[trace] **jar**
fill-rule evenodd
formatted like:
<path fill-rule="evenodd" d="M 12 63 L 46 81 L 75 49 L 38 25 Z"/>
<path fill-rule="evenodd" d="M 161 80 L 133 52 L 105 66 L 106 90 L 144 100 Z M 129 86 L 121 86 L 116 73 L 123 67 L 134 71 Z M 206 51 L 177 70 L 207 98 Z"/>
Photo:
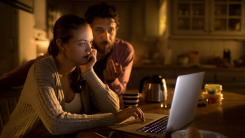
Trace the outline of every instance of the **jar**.
<path fill-rule="evenodd" d="M 205 90 L 206 94 L 220 94 L 222 90 L 222 85 L 218 84 L 206 84 L 205 86 Z"/>
<path fill-rule="evenodd" d="M 223 94 L 221 93 L 222 89 L 222 85 L 218 84 L 206 84 L 205 87 L 205 92 L 203 92 L 201 96 L 202 96 L 203 99 L 207 99 L 207 100 L 209 104 L 213 103 L 220 102 L 223 100 Z"/>

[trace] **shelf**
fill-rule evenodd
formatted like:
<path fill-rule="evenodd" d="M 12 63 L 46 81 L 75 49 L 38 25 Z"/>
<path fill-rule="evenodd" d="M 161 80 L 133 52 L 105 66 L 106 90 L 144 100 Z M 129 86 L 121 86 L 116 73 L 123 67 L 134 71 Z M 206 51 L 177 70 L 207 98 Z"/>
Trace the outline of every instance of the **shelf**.
<path fill-rule="evenodd" d="M 241 4 L 243 2 L 213 2 L 216 4 Z"/>
<path fill-rule="evenodd" d="M 239 16 L 228 16 L 228 19 L 241 19 L 243 17 Z"/>
<path fill-rule="evenodd" d="M 194 36 L 187 36 L 181 35 L 183 36 L 174 35 L 169 36 L 170 39 L 199 39 L 201 40 L 206 39 L 211 40 L 209 39 L 214 40 L 245 40 L 245 36 L 202 36 L 204 35 L 196 36 L 198 35 Z"/>

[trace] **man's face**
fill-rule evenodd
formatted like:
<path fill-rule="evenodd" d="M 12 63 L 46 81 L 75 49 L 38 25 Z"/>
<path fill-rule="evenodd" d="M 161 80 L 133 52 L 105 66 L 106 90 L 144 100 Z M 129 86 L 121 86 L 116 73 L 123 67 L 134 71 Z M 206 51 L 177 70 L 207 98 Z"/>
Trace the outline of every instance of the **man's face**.
<path fill-rule="evenodd" d="M 114 44 L 116 33 L 116 24 L 114 19 L 110 18 L 95 18 L 95 19 L 92 24 L 92 30 L 94 39 L 93 44 L 94 48 L 97 49 L 98 53 L 105 55 L 109 53 L 111 50 Z"/>

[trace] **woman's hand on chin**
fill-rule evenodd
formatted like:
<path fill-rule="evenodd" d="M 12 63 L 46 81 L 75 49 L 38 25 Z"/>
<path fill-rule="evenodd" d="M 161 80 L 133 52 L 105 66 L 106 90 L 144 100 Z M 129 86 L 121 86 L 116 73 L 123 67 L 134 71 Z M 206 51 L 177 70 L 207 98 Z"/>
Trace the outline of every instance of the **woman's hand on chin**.
<path fill-rule="evenodd" d="M 88 58 L 88 62 L 86 64 L 82 65 L 80 65 L 81 73 L 84 74 L 90 70 L 92 67 L 93 69 L 93 67 L 97 60 L 97 50 L 96 49 L 92 49 L 90 53 L 90 55 L 89 53 L 87 60 Z"/>

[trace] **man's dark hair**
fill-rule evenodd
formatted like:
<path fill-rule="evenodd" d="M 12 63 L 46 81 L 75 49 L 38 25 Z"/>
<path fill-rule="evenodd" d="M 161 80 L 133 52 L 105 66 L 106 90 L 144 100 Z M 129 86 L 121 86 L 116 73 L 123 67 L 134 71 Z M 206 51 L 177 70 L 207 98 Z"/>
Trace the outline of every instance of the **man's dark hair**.
<path fill-rule="evenodd" d="M 102 3 L 100 3 L 92 6 L 88 8 L 88 9 L 85 14 L 85 18 L 87 22 L 91 25 L 92 25 L 92 24 L 94 20 L 94 19 L 99 18 L 110 18 L 114 19 L 117 25 L 117 30 L 120 24 L 120 20 L 118 12 L 114 9 L 116 8 L 112 6 L 107 4 L 104 2 Z"/>

